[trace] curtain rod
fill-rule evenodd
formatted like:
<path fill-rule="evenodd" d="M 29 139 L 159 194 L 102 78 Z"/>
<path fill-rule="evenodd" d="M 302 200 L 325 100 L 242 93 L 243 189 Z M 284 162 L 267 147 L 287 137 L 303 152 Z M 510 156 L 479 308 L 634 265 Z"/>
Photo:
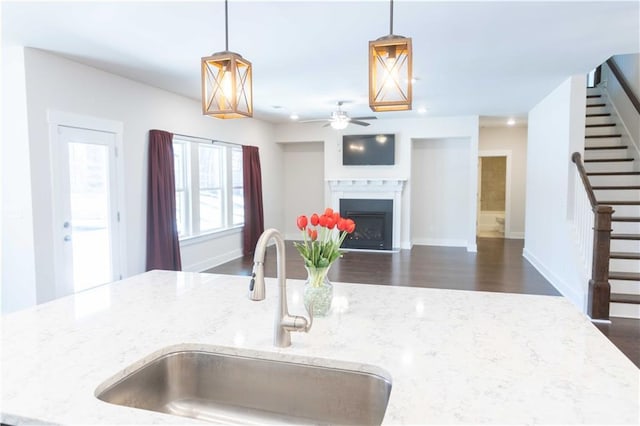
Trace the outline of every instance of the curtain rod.
<path fill-rule="evenodd" d="M 187 138 L 192 139 L 197 139 L 209 142 L 213 144 L 218 143 L 228 145 L 242 146 L 242 144 L 235 143 L 219 140 L 188 135 L 177 133 L 173 133 L 174 136 L 178 136 Z"/>

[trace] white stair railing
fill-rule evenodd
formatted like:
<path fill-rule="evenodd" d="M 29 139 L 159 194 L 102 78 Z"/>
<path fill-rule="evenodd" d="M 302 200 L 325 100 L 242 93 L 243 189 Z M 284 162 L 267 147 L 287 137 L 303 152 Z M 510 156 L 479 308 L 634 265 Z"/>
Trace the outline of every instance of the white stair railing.
<path fill-rule="evenodd" d="M 598 204 L 587 176 L 580 153 L 574 152 L 571 158 L 576 165 L 576 171 L 577 175 L 575 180 L 573 220 L 580 246 L 580 253 L 584 260 L 584 264 L 587 269 L 589 278 L 588 288 L 587 313 L 594 320 L 608 320 L 610 300 L 609 267 L 612 207 Z"/>
<path fill-rule="evenodd" d="M 582 182 L 578 168 L 575 169 L 574 184 L 573 217 L 572 220 L 578 247 L 581 263 L 585 277 L 591 278 L 592 265 L 593 261 L 593 248 L 594 242 L 593 238 L 594 216 L 593 208 L 586 189 Z"/>

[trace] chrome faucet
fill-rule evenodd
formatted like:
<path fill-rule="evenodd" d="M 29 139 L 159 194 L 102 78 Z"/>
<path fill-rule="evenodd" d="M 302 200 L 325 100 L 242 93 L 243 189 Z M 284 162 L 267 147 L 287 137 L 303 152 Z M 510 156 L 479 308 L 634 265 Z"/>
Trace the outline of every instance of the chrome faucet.
<path fill-rule="evenodd" d="M 279 290 L 278 305 L 274 327 L 274 345 L 278 347 L 287 347 L 291 345 L 290 331 L 301 331 L 308 332 L 312 326 L 313 320 L 313 310 L 311 306 L 308 321 L 305 317 L 299 316 L 293 316 L 288 313 L 286 286 L 286 260 L 284 242 L 282 235 L 278 230 L 272 228 L 264 231 L 257 242 L 254 255 L 254 264 L 251 282 L 249 299 L 256 301 L 264 300 L 265 296 L 264 263 L 265 253 L 268 241 L 273 238 L 276 244 L 277 266 L 277 277 Z"/>

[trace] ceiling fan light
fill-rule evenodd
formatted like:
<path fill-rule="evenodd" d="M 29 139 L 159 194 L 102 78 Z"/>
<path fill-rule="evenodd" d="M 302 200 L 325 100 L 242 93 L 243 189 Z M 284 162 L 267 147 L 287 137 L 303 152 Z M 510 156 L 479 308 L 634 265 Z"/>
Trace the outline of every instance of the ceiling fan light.
<path fill-rule="evenodd" d="M 330 126 L 334 129 L 337 130 L 342 130 L 346 128 L 348 126 L 349 120 L 341 119 L 337 119 L 330 122 Z"/>
<path fill-rule="evenodd" d="M 369 42 L 369 104 L 371 109 L 377 112 L 411 110 L 412 106 L 412 38 L 390 35 Z"/>

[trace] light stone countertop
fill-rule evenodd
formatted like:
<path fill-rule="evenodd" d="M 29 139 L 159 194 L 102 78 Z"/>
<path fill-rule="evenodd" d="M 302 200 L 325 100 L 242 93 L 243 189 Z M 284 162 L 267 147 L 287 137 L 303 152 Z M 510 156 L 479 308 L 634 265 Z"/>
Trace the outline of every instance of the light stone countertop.
<path fill-rule="evenodd" d="M 152 423 L 203 424 L 195 420 L 108 404 L 93 396 L 97 387 L 131 365 L 166 347 L 183 344 L 221 346 L 223 351 L 258 352 L 273 360 L 304 355 L 325 364 L 337 361 L 371 365 L 386 370 L 392 378 L 392 389 L 384 424 L 640 424 L 640 371 L 568 301 L 560 297 L 334 283 L 334 306 L 330 317 L 316 319 L 309 333 L 292 333 L 292 347 L 279 349 L 272 345 L 277 292 L 275 279 L 267 279 L 267 299 L 258 303 L 247 299 L 248 277 L 161 271 L 153 271 L 2 317 L 1 394 L 0 407 L 2 423 L 17 424 L 48 423 L 71 424 L 148 424 Z M 290 313 L 305 314 L 301 301 L 302 280 L 288 280 Z"/>

